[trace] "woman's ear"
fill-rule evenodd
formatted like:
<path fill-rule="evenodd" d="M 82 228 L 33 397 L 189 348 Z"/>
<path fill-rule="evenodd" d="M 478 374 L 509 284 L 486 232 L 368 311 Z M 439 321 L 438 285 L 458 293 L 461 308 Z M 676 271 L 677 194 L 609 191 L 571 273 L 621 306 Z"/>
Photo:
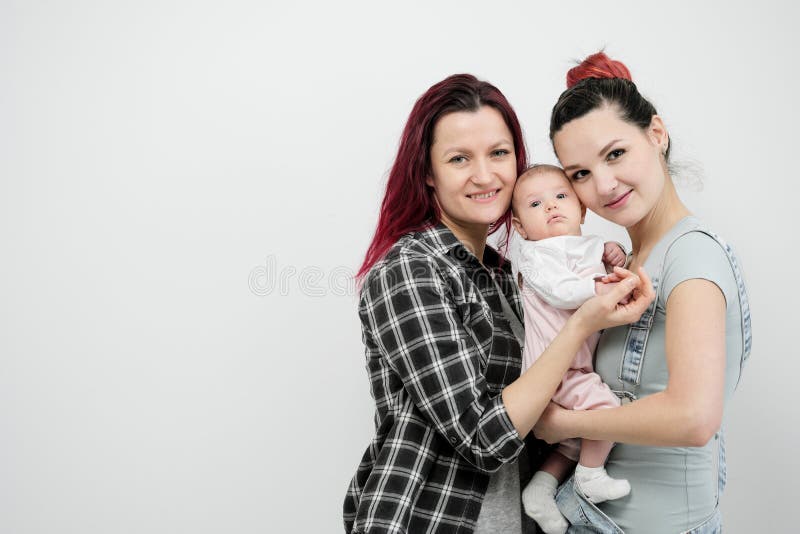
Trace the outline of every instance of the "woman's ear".
<path fill-rule="evenodd" d="M 657 115 L 653 115 L 649 126 L 647 132 L 650 139 L 654 144 L 658 146 L 663 155 L 665 154 L 669 145 L 669 135 L 661 117 Z"/>
<path fill-rule="evenodd" d="M 522 225 L 520 220 L 515 216 L 512 215 L 512 219 L 511 219 L 514 229 L 519 233 L 522 238 L 527 240 L 527 235 Z"/>
<path fill-rule="evenodd" d="M 428 186 L 433 187 L 434 187 L 434 182 L 433 178 L 429 175 L 428 175 L 425 180 L 425 182 Z"/>

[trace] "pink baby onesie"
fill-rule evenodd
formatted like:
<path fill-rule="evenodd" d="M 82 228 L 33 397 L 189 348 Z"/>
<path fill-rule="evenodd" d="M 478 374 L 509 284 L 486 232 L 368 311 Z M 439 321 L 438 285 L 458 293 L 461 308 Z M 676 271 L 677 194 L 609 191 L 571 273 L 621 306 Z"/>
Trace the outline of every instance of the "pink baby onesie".
<path fill-rule="evenodd" d="M 536 241 L 523 240 L 518 237 L 516 266 L 522 279 L 520 287 L 524 310 L 525 344 L 523 351 L 523 371 L 528 369 L 545 350 L 560 331 L 576 308 L 595 295 L 595 278 L 607 274 L 602 262 L 604 243 L 599 236 L 559 236 Z M 593 370 L 593 353 L 599 339 L 599 333 L 594 333 L 583 343 L 551 400 L 569 409 L 582 410 L 616 407 L 620 404 L 618 398 Z M 561 443 L 558 450 L 570 459 L 577 460 L 579 455 L 580 440 L 568 440 Z"/>

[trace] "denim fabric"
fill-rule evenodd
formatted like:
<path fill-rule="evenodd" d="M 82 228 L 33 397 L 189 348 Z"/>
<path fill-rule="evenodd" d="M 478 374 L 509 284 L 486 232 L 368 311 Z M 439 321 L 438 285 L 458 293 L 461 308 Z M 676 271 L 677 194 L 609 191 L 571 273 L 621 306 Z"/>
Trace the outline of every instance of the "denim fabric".
<path fill-rule="evenodd" d="M 640 385 L 642 363 L 651 327 L 656 313 L 657 299 L 654 299 L 642 315 L 639 320 L 631 324 L 628 329 L 628 334 L 626 339 L 624 356 L 621 361 L 618 377 L 620 381 L 635 386 Z M 654 291 L 658 292 L 659 282 L 659 277 L 652 277 Z M 620 391 L 614 393 L 632 400 L 630 392 L 624 393 Z"/>
<path fill-rule="evenodd" d="M 680 534 L 720 534 L 722 531 L 722 520 L 720 511 L 718 508 L 711 517 L 698 526 Z"/>
<path fill-rule="evenodd" d="M 590 533 L 619 534 L 624 532 L 595 505 L 586 499 L 572 477 L 560 487 L 556 496 L 556 500 L 560 510 L 570 523 L 568 533 L 577 534 Z M 635 390 L 640 384 L 641 370 L 649 334 L 656 311 L 657 299 L 655 299 L 637 322 L 629 326 L 623 355 L 620 364 L 618 377 L 623 384 L 623 390 L 615 391 L 624 403 L 636 400 Z M 751 351 L 752 337 L 749 302 L 740 266 L 731 247 L 718 236 L 699 226 L 677 236 L 665 249 L 652 251 L 662 255 L 661 263 L 674 242 L 687 233 L 696 231 L 704 233 L 716 241 L 726 253 L 737 285 L 741 314 L 742 348 L 737 385 L 741 378 L 742 371 Z M 700 524 L 681 534 L 714 534 L 722 531 L 722 519 L 718 503 L 726 483 L 726 471 L 724 434 L 721 428 L 714 438 L 716 452 L 714 458 L 718 475 L 716 506 L 714 513 Z M 663 279 L 663 271 L 653 278 L 654 291 L 659 292 L 659 280 Z"/>
<path fill-rule="evenodd" d="M 590 533 L 613 534 L 625 534 L 622 530 L 605 514 L 594 504 L 587 500 L 576 484 L 574 477 L 570 477 L 559 489 L 556 495 L 556 501 L 560 511 L 570 524 L 567 534 L 586 534 Z"/>

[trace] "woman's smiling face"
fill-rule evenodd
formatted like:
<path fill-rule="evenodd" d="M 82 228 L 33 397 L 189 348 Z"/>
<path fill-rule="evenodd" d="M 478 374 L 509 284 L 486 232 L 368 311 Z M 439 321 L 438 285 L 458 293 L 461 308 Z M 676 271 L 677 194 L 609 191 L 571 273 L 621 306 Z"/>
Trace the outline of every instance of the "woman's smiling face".
<path fill-rule="evenodd" d="M 433 143 L 430 150 L 431 174 L 425 182 L 434 189 L 434 196 L 440 208 L 442 220 L 449 227 L 457 226 L 462 228 L 490 225 L 502 217 L 509 207 L 516 177 L 517 165 L 512 135 L 501 114 L 491 106 L 484 106 L 473 112 L 460 111 L 447 114 L 439 119 L 434 128 Z"/>
<path fill-rule="evenodd" d="M 605 106 L 567 123 L 553 136 L 554 149 L 579 198 L 586 207 L 606 219 L 626 227 L 633 226 L 651 212 L 661 196 L 667 175 L 663 152 L 667 147 L 668 135 L 659 116 L 654 116 L 649 127 L 643 129 L 620 118 L 617 108 Z"/>

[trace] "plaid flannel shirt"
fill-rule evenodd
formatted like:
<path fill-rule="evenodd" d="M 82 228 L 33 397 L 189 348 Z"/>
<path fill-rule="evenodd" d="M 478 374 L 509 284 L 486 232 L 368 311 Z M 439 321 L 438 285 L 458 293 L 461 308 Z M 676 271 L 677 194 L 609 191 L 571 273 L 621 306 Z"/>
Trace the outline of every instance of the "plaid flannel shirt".
<path fill-rule="evenodd" d="M 376 404 L 376 435 L 366 451 L 348 490 L 344 505 L 344 525 L 347 533 L 472 533 L 491 473 L 520 454 L 524 445 L 509 418 L 500 396 L 501 390 L 520 376 L 522 350 L 502 312 L 502 306 L 489 269 L 519 318 L 523 317 L 520 297 L 508 261 L 501 268 L 499 255 L 487 245 L 483 265 L 468 251 L 446 226 L 440 223 L 416 233 L 405 235 L 367 275 L 361 291 L 359 310 L 372 396 Z"/>

